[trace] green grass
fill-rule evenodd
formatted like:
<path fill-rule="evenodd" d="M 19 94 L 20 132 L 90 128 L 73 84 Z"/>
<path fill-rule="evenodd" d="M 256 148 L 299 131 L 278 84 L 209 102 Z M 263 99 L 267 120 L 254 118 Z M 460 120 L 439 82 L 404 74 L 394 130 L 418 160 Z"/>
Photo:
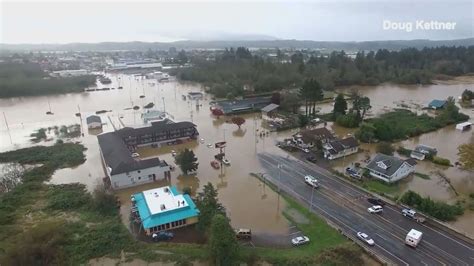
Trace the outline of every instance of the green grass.
<path fill-rule="evenodd" d="M 414 175 L 421 178 L 426 180 L 430 180 L 431 179 L 429 175 L 417 172 L 414 172 Z"/>
<path fill-rule="evenodd" d="M 363 181 L 362 186 L 370 191 L 386 196 L 388 196 L 392 198 L 397 196 L 400 191 L 399 183 L 389 184 L 382 181 L 371 179 L 372 180 L 367 180 Z"/>

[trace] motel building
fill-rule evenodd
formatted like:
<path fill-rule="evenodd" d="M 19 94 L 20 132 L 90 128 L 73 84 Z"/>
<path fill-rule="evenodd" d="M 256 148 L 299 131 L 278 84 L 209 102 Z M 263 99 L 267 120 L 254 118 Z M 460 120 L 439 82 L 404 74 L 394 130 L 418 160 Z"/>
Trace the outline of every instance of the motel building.
<path fill-rule="evenodd" d="M 166 186 L 141 192 L 131 196 L 132 204 L 132 215 L 145 231 L 146 235 L 151 235 L 157 232 L 170 230 L 194 224 L 198 222 L 199 211 L 189 195 L 183 194 L 179 194 L 175 186 Z"/>

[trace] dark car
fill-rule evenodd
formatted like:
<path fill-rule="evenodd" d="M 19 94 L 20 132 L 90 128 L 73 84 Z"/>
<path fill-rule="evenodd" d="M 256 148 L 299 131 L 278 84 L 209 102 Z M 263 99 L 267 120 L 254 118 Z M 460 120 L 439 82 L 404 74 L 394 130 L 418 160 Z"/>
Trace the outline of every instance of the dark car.
<path fill-rule="evenodd" d="M 174 236 L 174 234 L 170 232 L 163 231 L 163 232 L 154 233 L 152 236 L 153 241 L 158 242 L 158 241 L 162 241 L 171 240 Z"/>
<path fill-rule="evenodd" d="M 382 200 L 377 198 L 368 198 L 367 201 L 372 204 L 375 205 L 379 205 L 383 207 L 385 204 L 386 203 Z"/>
<path fill-rule="evenodd" d="M 315 163 L 317 162 L 317 160 L 315 156 L 310 156 L 306 157 L 306 160 L 310 162 Z"/>

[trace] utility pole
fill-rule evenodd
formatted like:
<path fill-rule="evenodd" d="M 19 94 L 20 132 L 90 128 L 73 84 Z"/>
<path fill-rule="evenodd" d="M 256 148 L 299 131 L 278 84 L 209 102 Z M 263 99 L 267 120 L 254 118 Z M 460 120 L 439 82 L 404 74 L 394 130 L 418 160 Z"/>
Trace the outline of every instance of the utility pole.
<path fill-rule="evenodd" d="M 162 99 L 163 105 L 164 113 L 166 113 L 165 102 L 165 100 L 163 96 Z"/>
<path fill-rule="evenodd" d="M 279 176 L 278 187 L 278 191 L 280 194 L 280 190 L 281 188 L 280 189 L 281 181 L 281 170 L 283 167 L 283 165 L 282 164 L 278 164 L 278 166 L 277 166 L 279 170 Z"/>
<path fill-rule="evenodd" d="M 314 190 L 315 188 L 312 184 L 312 189 L 310 206 L 310 211 L 312 211 L 313 204 L 313 200 Z"/>

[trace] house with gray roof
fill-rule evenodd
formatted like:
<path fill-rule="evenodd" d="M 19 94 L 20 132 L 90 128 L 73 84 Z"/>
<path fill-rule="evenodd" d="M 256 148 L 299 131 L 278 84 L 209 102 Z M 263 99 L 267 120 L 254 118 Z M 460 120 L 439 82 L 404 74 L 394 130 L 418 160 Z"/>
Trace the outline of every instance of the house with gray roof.
<path fill-rule="evenodd" d="M 367 164 L 366 168 L 369 172 L 370 176 L 377 178 L 384 181 L 388 183 L 392 183 L 406 177 L 415 171 L 416 161 L 412 158 L 405 160 L 400 159 L 400 158 L 379 153 L 377 153 L 375 157 Z"/>
<path fill-rule="evenodd" d="M 327 142 L 323 144 L 323 148 L 324 156 L 327 159 L 332 160 L 336 159 L 353 154 L 358 152 L 359 146 L 359 144 L 357 140 L 353 137 L 346 137 L 348 138 L 340 139 L 334 139 Z"/>
<path fill-rule="evenodd" d="M 329 130 L 325 126 L 320 128 L 308 129 L 303 130 L 292 136 L 293 137 L 292 141 L 299 147 L 304 149 L 305 148 L 312 148 L 321 144 L 323 144 L 336 139 L 335 135 Z"/>
<path fill-rule="evenodd" d="M 213 108 L 221 109 L 225 115 L 238 114 L 236 113 L 254 112 L 259 111 L 263 108 L 267 106 L 271 103 L 271 97 L 255 97 L 253 98 L 248 98 L 232 100 L 228 100 L 218 101 L 214 102 Z"/>

